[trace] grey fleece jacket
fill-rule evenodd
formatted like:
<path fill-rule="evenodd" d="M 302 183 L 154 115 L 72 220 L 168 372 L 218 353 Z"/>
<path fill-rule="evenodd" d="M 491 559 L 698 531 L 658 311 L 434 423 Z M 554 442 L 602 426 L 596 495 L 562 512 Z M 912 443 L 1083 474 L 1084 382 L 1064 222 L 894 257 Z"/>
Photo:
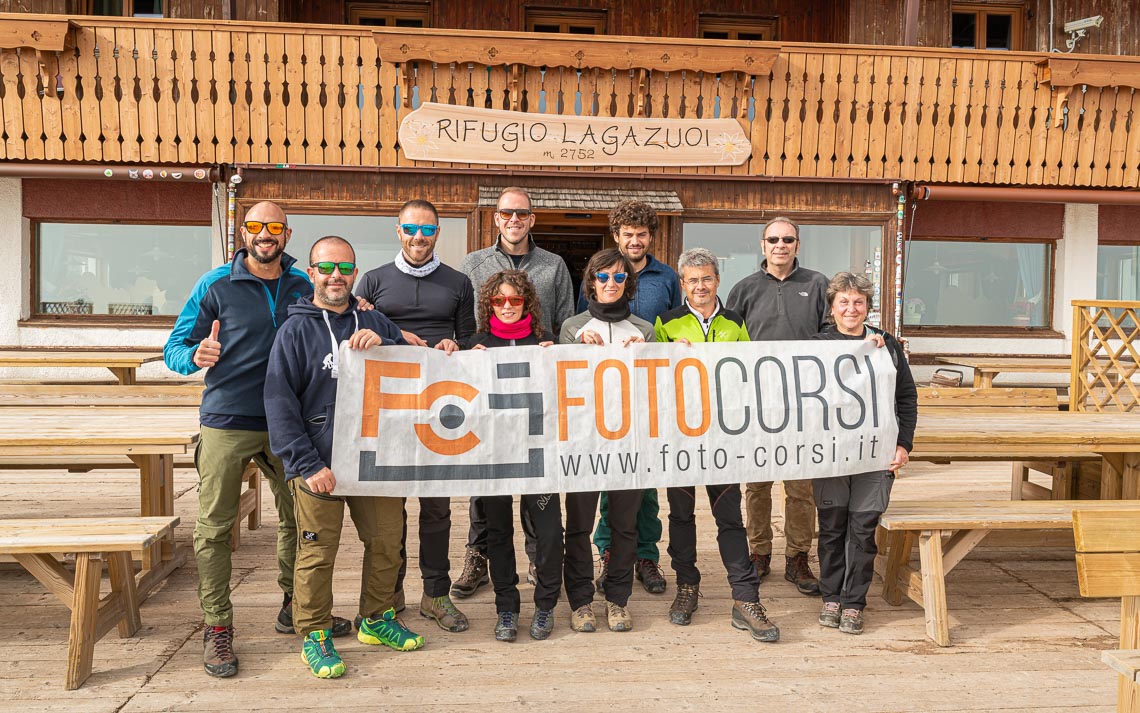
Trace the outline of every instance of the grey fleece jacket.
<path fill-rule="evenodd" d="M 809 340 L 824 327 L 827 310 L 826 295 L 829 279 L 821 273 L 800 267 L 797 259 L 791 274 L 782 281 L 767 272 L 765 259 L 760 270 L 739 282 L 729 293 L 725 306 L 743 316 L 749 336 L 755 341 Z"/>
<path fill-rule="evenodd" d="M 574 299 L 571 277 L 564 261 L 558 255 L 537 246 L 532 238 L 528 238 L 530 250 L 522 259 L 518 269 L 525 271 L 536 286 L 541 308 L 543 327 L 549 335 L 558 335 L 561 324 L 574 314 Z M 515 268 L 509 256 L 501 250 L 498 238 L 494 246 L 470 253 L 461 261 L 460 270 L 470 279 L 477 297 L 482 284 L 497 272 Z"/>

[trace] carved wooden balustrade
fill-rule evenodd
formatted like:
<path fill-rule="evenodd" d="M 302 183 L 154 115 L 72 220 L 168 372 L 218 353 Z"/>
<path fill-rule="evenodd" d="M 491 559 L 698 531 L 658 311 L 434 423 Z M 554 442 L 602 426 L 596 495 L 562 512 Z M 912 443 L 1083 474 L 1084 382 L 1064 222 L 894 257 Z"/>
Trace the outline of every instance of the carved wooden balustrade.
<path fill-rule="evenodd" d="M 667 40 L 424 30 L 378 30 L 350 27 L 74 17 L 64 47 L 0 49 L 0 160 L 92 161 L 113 163 L 276 164 L 472 166 L 409 161 L 401 153 L 396 136 L 401 118 L 424 101 L 552 114 L 664 118 L 735 117 L 752 140 L 752 157 L 741 166 L 709 168 L 566 168 L 576 170 L 733 174 L 797 177 L 879 178 L 979 184 L 1135 187 L 1140 181 L 1140 98 L 1131 86 L 1051 86 L 1043 67 L 1049 55 L 886 47 Z M 8 21 L 61 20 L 57 16 L 0 15 L 0 23 Z M 1113 63 L 1135 73 L 1140 61 L 1115 57 Z"/>

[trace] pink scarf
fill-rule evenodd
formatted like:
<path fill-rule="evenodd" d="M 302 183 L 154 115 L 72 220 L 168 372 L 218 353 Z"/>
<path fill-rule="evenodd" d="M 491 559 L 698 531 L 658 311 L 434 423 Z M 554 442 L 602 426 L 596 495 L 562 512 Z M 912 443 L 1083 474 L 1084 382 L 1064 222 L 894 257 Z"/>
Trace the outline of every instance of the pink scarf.
<path fill-rule="evenodd" d="M 529 314 L 516 322 L 509 324 L 502 322 L 496 315 L 492 314 L 489 319 L 489 325 L 491 334 L 502 339 L 521 339 L 530 335 L 532 331 L 532 316 Z"/>

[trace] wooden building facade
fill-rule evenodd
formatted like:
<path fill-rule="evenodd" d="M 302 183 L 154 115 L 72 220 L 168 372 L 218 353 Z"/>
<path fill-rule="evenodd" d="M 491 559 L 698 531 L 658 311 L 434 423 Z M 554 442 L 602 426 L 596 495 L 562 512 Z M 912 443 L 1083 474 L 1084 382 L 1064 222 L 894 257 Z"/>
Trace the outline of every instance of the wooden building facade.
<path fill-rule="evenodd" d="M 1131 234 L 1140 212 L 1139 62 L 1140 7 L 1125 0 L 1025 0 L 1021 2 L 712 0 L 660 3 L 587 0 L 566 8 L 544 3 L 189 0 L 138 6 L 127 0 L 0 0 L 0 66 L 0 177 L 0 243 L 23 255 L 17 303 L 0 307 L 0 342 L 8 344 L 160 344 L 195 278 L 231 250 L 233 225 L 255 200 L 278 200 L 290 213 L 296 255 L 323 234 L 342 234 L 354 242 L 366 269 L 395 257 L 395 211 L 408 198 L 431 199 L 444 215 L 440 254 L 451 263 L 495 240 L 491 215 L 499 189 L 512 184 L 531 190 L 538 215 L 535 236 L 578 272 L 592 252 L 608 243 L 606 212 L 621 198 L 642 198 L 656 205 L 664 220 L 652 252 L 671 264 L 685 247 L 709 246 L 721 259 L 725 290 L 760 265 L 759 226 L 779 214 L 803 225 L 803 264 L 827 273 L 848 270 L 869 274 L 880 292 L 876 316 L 886 328 L 900 328 L 917 353 L 1065 353 L 1071 299 L 1134 298 L 1140 289 L 1140 239 Z M 540 165 L 410 160 L 398 138 L 401 121 L 426 103 L 554 117 L 736 120 L 752 151 L 739 166 L 592 166 L 568 159 Z M 1065 46 L 1064 23 L 1097 16 L 1072 55 L 1046 50 Z"/>

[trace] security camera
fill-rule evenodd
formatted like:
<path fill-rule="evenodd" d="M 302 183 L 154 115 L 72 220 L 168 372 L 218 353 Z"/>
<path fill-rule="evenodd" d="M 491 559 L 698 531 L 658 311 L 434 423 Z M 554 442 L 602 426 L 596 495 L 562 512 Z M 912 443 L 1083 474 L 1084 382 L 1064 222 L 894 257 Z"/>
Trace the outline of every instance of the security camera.
<path fill-rule="evenodd" d="M 1105 18 L 1101 15 L 1089 17 L 1065 23 L 1064 27 L 1064 31 L 1068 33 L 1073 33 L 1094 28 L 1098 28 L 1102 26 Z"/>

